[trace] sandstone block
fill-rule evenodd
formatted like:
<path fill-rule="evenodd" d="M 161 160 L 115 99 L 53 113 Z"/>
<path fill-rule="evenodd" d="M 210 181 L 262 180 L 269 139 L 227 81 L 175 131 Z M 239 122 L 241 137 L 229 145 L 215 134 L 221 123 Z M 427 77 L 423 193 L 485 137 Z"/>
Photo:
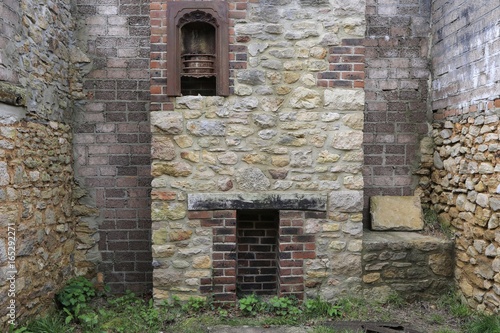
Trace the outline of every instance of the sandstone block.
<path fill-rule="evenodd" d="M 311 109 L 319 107 L 321 104 L 321 96 L 317 91 L 301 87 L 297 87 L 292 93 L 290 100 L 290 106 L 293 108 L 301 109 L 299 108 Z"/>
<path fill-rule="evenodd" d="M 171 139 L 167 137 L 163 136 L 158 136 L 154 135 L 152 138 L 151 149 L 152 158 L 157 159 L 169 161 L 175 159 L 175 148 L 173 143 Z"/>
<path fill-rule="evenodd" d="M 237 74 L 237 79 L 239 83 L 251 85 L 253 86 L 263 84 L 265 83 L 265 75 L 264 71 L 251 69 L 252 70 L 247 70 L 239 71 Z"/>
<path fill-rule="evenodd" d="M 432 271 L 437 275 L 446 276 L 448 277 L 453 276 L 454 266 L 454 262 L 452 256 L 451 258 L 451 253 L 444 253 L 431 254 L 429 257 L 429 265 Z"/>
<path fill-rule="evenodd" d="M 181 203 L 173 202 L 153 202 L 151 205 L 151 217 L 153 221 L 178 220 L 184 218 L 186 215 L 186 209 L 185 204 Z"/>
<path fill-rule="evenodd" d="M 347 213 L 360 212 L 363 208 L 363 191 L 335 191 L 330 193 L 329 198 L 329 210 L 333 212 L 335 211 Z"/>
<path fill-rule="evenodd" d="M 364 109 L 365 97 L 364 90 L 360 89 L 327 89 L 324 93 L 324 106 L 329 109 L 332 109 L 346 111 L 363 111 Z"/>
<path fill-rule="evenodd" d="M 265 190 L 271 186 L 270 181 L 259 168 L 247 168 L 243 169 L 237 171 L 236 177 L 236 181 L 239 189 L 242 190 L 254 191 Z"/>
<path fill-rule="evenodd" d="M 397 230 L 414 231 L 423 229 L 422 211 L 419 197 L 399 196 L 375 196 L 370 198 L 370 211 L 372 218 L 372 230 Z"/>
<path fill-rule="evenodd" d="M 364 117 L 363 113 L 350 113 L 352 114 L 348 114 L 343 117 L 342 116 L 342 121 L 349 127 L 356 130 L 362 130 L 363 128 L 364 121 Z"/>
<path fill-rule="evenodd" d="M 183 116 L 178 112 L 150 112 L 151 122 L 152 127 L 153 125 L 153 132 L 155 127 L 159 129 L 167 134 L 180 134 L 183 130 Z"/>
<path fill-rule="evenodd" d="M 193 268 L 206 269 L 207 269 L 211 268 L 212 264 L 212 262 L 209 256 L 204 256 L 200 257 L 197 257 L 193 259 Z"/>
<path fill-rule="evenodd" d="M 363 139 L 363 135 L 362 131 L 344 131 L 342 132 L 334 132 L 332 136 L 332 147 L 341 150 L 348 150 L 359 149 L 362 147 Z"/>
<path fill-rule="evenodd" d="M 192 173 L 191 167 L 188 163 L 184 162 L 152 162 L 152 169 L 151 174 L 156 177 L 163 175 L 167 175 L 175 177 L 186 177 Z"/>
<path fill-rule="evenodd" d="M 200 120 L 198 121 L 188 121 L 186 126 L 188 131 L 193 135 L 198 136 L 224 136 L 226 132 L 226 126 L 223 121 L 215 120 Z"/>
<path fill-rule="evenodd" d="M 8 171 L 7 163 L 2 161 L 1 163 L 0 161 L 0 185 L 8 185 L 10 182 L 10 177 Z"/>
<path fill-rule="evenodd" d="M 168 237 L 170 241 L 179 241 L 186 240 L 190 238 L 192 234 L 192 231 L 190 230 L 173 230 L 169 232 Z"/>
<path fill-rule="evenodd" d="M 190 136 L 186 135 L 177 135 L 179 136 L 174 136 L 174 140 L 179 147 L 182 148 L 187 148 L 192 146 L 193 144 L 193 140 Z"/>
<path fill-rule="evenodd" d="M 372 273 L 366 274 L 363 276 L 363 282 L 368 283 L 368 284 L 373 283 L 379 280 L 380 278 L 380 273 L 376 272 Z"/>
<path fill-rule="evenodd" d="M 187 107 L 188 109 L 195 110 L 199 110 L 203 109 L 204 105 L 204 98 L 201 96 L 184 96 L 182 97 L 177 97 L 175 100 L 177 109 L 178 108 Z"/>

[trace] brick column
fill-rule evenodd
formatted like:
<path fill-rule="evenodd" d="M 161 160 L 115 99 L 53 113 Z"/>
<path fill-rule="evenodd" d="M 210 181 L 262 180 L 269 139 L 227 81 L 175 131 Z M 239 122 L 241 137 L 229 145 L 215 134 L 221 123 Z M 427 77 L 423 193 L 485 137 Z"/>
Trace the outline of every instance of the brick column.
<path fill-rule="evenodd" d="M 212 227 L 213 242 L 212 261 L 212 276 L 208 278 L 201 278 L 200 293 L 213 294 L 213 300 L 218 303 L 233 302 L 236 300 L 236 210 L 222 210 L 220 211 L 207 211 L 189 212 L 188 217 L 191 219 L 195 218 L 200 219 L 201 227 Z"/>
<path fill-rule="evenodd" d="M 279 260 L 278 264 L 279 270 L 279 296 L 294 296 L 300 299 L 304 299 L 304 259 L 316 259 L 315 244 L 315 235 L 304 235 L 305 211 L 280 211 L 280 218 L 278 244 L 279 248 Z"/>

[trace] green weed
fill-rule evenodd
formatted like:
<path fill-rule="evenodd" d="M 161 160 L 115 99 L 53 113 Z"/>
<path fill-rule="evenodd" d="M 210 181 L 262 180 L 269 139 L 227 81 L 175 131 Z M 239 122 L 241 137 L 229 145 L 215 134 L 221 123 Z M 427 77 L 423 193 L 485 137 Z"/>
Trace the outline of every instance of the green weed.
<path fill-rule="evenodd" d="M 239 300 L 239 308 L 243 315 L 250 316 L 254 316 L 263 309 L 263 306 L 261 301 L 257 298 L 255 294 L 251 294 Z"/>
<path fill-rule="evenodd" d="M 315 316 L 336 317 L 341 316 L 343 312 L 342 310 L 342 306 L 333 304 L 325 301 L 318 297 L 318 298 L 306 300 L 303 305 L 305 312 L 310 316 Z"/>
<path fill-rule="evenodd" d="M 500 317 L 497 315 L 480 315 L 471 320 L 471 321 L 467 326 L 467 333 L 500 333 Z"/>

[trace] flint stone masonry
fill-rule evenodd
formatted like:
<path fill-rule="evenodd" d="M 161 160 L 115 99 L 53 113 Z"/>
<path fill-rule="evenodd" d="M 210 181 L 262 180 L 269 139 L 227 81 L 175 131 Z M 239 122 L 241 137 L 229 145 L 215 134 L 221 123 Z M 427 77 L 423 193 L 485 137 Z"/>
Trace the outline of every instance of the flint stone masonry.
<path fill-rule="evenodd" d="M 370 198 L 370 202 L 371 224 L 372 230 L 415 231 L 423 230 L 424 224 L 422 217 L 422 211 L 420 198 L 416 196 L 408 197 L 384 196 L 375 196 Z"/>
<path fill-rule="evenodd" d="M 51 122 L 47 125 L 23 121 L 10 125 L 0 125 L 0 231 L 5 238 L 0 245 L 0 289 L 2 330 L 7 331 L 8 312 L 10 283 L 8 279 L 16 269 L 16 314 L 18 319 L 32 317 L 43 312 L 53 304 L 53 297 L 61 285 L 74 274 L 76 261 L 85 262 L 85 250 L 79 248 L 85 244 L 81 237 L 75 237 L 75 219 L 73 215 L 73 177 L 71 149 L 71 128 L 66 124 Z M 15 260 L 10 258 L 13 247 L 9 244 L 9 257 L 7 257 L 7 235 L 15 237 Z M 15 262 L 15 269 L 9 264 Z"/>
<path fill-rule="evenodd" d="M 151 130 L 153 134 L 152 193 L 154 296 L 157 301 L 175 295 L 185 299 L 195 295 L 214 294 L 217 302 L 235 301 L 235 281 L 234 252 L 236 248 L 237 211 L 270 209 L 280 215 L 276 245 L 283 256 L 278 264 L 282 275 L 277 287 L 277 294 L 294 294 L 300 298 L 313 297 L 319 291 L 331 299 L 361 286 L 362 208 L 363 112 L 365 95 L 363 90 L 364 46 L 364 7 L 315 2 L 288 0 L 284 1 L 229 2 L 230 50 L 230 96 L 186 96 L 166 98 L 163 84 L 170 74 L 160 70 L 167 59 L 164 45 L 169 37 L 159 34 L 170 23 L 155 18 L 164 17 L 169 3 L 152 1 L 152 51 L 152 115 Z M 196 262 L 211 254 L 212 263 L 201 268 Z"/>
<path fill-rule="evenodd" d="M 0 233 L 6 236 L 15 229 L 16 247 L 15 269 L 3 255 L 8 243 L 3 243 L 0 252 L 0 331 L 7 331 L 7 307 L 12 297 L 8 295 L 9 287 L 7 279 L 9 272 L 16 270 L 16 321 L 21 321 L 38 316 L 52 307 L 54 295 L 67 280 L 76 274 L 84 274 L 92 270 L 93 264 L 89 262 L 89 257 L 97 257 L 95 247 L 97 240 L 95 233 L 80 217 L 93 211 L 78 202 L 81 192 L 74 182 L 72 143 L 73 136 L 69 121 L 73 116 L 74 104 L 83 97 L 81 79 L 84 69 L 89 60 L 74 43 L 74 29 L 76 22 L 71 12 L 72 6 L 71 1 L 59 0 L 33 1 L 28 0 L 14 1 L 9 0 L 0 2 L 0 108 Z"/>

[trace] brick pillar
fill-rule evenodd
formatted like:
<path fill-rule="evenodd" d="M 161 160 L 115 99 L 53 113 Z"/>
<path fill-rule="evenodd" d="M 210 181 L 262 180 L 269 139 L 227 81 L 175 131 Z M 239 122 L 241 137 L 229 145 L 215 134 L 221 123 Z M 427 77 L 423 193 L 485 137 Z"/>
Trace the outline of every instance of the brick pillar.
<path fill-rule="evenodd" d="M 278 264 L 279 270 L 279 287 L 278 296 L 288 296 L 292 295 L 300 299 L 304 299 L 304 259 L 312 259 L 316 258 L 315 245 L 315 235 L 304 235 L 305 211 L 280 211 L 280 219 L 278 243 L 279 249 L 279 260 Z"/>
<path fill-rule="evenodd" d="M 89 192 L 85 201 L 98 209 L 99 216 L 92 222 L 99 227 L 99 251 L 101 255 L 99 269 L 105 273 L 105 280 L 113 292 L 121 293 L 128 289 L 137 293 L 150 292 L 152 285 L 151 220 L 150 196 L 151 186 L 151 145 L 149 117 L 150 89 L 149 61 L 150 55 L 150 15 L 149 1 L 144 0 L 130 1 L 110 1 L 76 0 L 75 5 L 76 17 L 79 21 L 79 35 L 86 37 L 79 41 L 80 48 L 92 61 L 92 69 L 83 79 L 86 101 L 75 106 L 74 124 L 74 135 L 75 177 L 82 188 Z"/>
<path fill-rule="evenodd" d="M 219 303 L 232 302 L 236 300 L 236 210 L 222 210 L 216 211 L 190 212 L 189 218 L 196 218 L 200 219 L 201 227 L 212 227 L 213 241 L 212 264 L 213 262 L 212 277 L 201 279 L 200 292 L 212 294 L 215 302 Z"/>

